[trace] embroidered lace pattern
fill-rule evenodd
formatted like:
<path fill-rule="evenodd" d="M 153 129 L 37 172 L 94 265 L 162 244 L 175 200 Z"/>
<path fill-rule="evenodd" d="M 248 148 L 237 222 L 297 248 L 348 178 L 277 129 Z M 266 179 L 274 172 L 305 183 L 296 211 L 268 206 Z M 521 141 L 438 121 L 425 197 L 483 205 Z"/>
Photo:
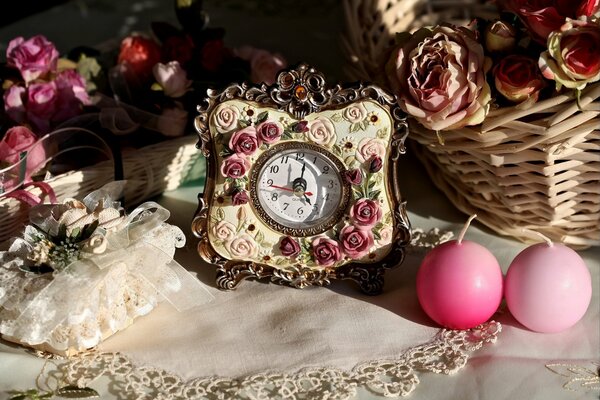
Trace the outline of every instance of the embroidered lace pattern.
<path fill-rule="evenodd" d="M 586 391 L 591 390 L 600 391 L 600 364 L 598 363 L 592 362 L 586 365 L 555 363 L 545 365 L 548 370 L 558 375 L 569 379 L 561 386 L 565 389 L 571 391 Z"/>
<path fill-rule="evenodd" d="M 406 251 L 410 254 L 423 254 L 437 246 L 447 241 L 451 240 L 454 235 L 452 231 L 440 231 L 440 229 L 436 227 L 426 231 L 420 228 L 415 228 L 411 230 L 412 239 Z"/>
<path fill-rule="evenodd" d="M 501 330 L 501 325 L 493 321 L 470 330 L 463 331 L 443 330 L 430 342 L 411 348 L 397 358 L 362 362 L 349 371 L 331 367 L 312 367 L 303 369 L 294 373 L 270 372 L 240 378 L 208 377 L 196 378 L 186 381 L 173 374 L 161 369 L 144 366 L 135 366 L 125 355 L 117 353 L 88 353 L 58 365 L 65 381 L 83 388 L 102 376 L 107 376 L 113 381 L 111 386 L 137 399 L 204 399 L 223 398 L 260 399 L 281 398 L 290 400 L 323 398 L 340 400 L 353 398 L 359 389 L 366 389 L 372 393 L 387 397 L 405 396 L 415 390 L 419 383 L 419 374 L 429 372 L 440 374 L 454 374 L 465 366 L 471 353 L 488 343 L 494 343 Z"/>

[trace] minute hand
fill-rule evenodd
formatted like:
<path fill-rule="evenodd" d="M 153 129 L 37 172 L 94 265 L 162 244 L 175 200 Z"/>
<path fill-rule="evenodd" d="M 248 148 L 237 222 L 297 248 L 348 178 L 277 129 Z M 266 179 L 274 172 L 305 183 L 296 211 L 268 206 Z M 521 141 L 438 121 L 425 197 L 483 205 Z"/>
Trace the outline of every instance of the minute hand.
<path fill-rule="evenodd" d="M 293 192 L 293 189 L 276 185 L 270 185 L 270 187 L 282 190 L 287 191 Z M 311 192 L 305 192 L 306 195 L 311 196 L 314 194 Z"/>

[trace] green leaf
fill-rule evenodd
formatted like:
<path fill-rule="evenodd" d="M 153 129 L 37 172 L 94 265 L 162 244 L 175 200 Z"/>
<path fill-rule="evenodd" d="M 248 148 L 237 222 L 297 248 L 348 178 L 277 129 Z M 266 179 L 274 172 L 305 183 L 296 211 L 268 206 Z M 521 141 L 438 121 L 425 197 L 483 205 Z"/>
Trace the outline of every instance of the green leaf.
<path fill-rule="evenodd" d="M 350 133 L 354 133 L 358 131 L 359 129 L 359 125 L 358 123 L 354 123 L 350 125 L 349 131 Z"/>
<path fill-rule="evenodd" d="M 150 88 L 153 91 L 162 91 L 164 90 L 162 86 L 158 83 L 156 82 L 152 84 Z"/>
<path fill-rule="evenodd" d="M 30 398 L 28 394 L 17 394 L 7 399 L 10 400 L 25 400 L 29 398 Z"/>
<path fill-rule="evenodd" d="M 388 136 L 388 128 L 386 127 L 384 128 L 382 128 L 377 131 L 376 136 L 379 138 L 384 138 Z"/>
<path fill-rule="evenodd" d="M 66 386 L 58 389 L 55 394 L 60 397 L 67 398 L 77 399 L 82 398 L 90 398 L 99 397 L 99 393 L 93 389 L 88 387 L 78 388 L 80 387 L 69 385 L 71 386 Z"/>
<path fill-rule="evenodd" d="M 227 147 L 223 147 L 219 154 L 222 157 L 226 157 L 233 154 L 233 151 Z"/>
<path fill-rule="evenodd" d="M 251 122 L 247 120 L 241 119 L 238 120 L 238 125 L 242 128 L 243 128 L 247 127 L 251 125 Z"/>
<path fill-rule="evenodd" d="M 264 111 L 260 113 L 259 113 L 256 120 L 256 124 L 261 123 L 267 120 L 268 116 L 268 111 Z"/>
<path fill-rule="evenodd" d="M 79 227 L 77 227 L 71 231 L 70 236 L 72 238 L 77 239 L 81 232 L 81 228 Z"/>
<path fill-rule="evenodd" d="M 224 210 L 220 207 L 218 207 L 216 213 L 217 219 L 220 221 L 224 219 L 225 219 L 225 215 Z"/>
<path fill-rule="evenodd" d="M 260 230 L 258 230 L 255 236 L 255 239 L 257 243 L 262 244 L 262 243 L 264 240 L 264 235 L 262 231 Z"/>
<path fill-rule="evenodd" d="M 378 198 L 381 192 L 381 190 L 375 190 L 377 191 L 370 192 L 368 197 L 373 200 L 379 199 Z"/>
<path fill-rule="evenodd" d="M 335 144 L 332 148 L 333 153 L 338 156 L 341 157 L 343 154 L 341 147 L 339 145 Z"/>
<path fill-rule="evenodd" d="M 375 240 L 380 240 L 381 238 L 381 237 L 378 231 L 373 231 L 373 235 Z"/>
<path fill-rule="evenodd" d="M 86 239 L 90 237 L 95 231 L 96 229 L 99 225 L 99 220 L 96 220 L 90 224 L 85 225 L 81 236 L 82 239 Z"/>
<path fill-rule="evenodd" d="M 340 114 L 334 114 L 329 118 L 333 121 L 337 123 L 342 121 L 343 118 L 342 117 Z"/>
<path fill-rule="evenodd" d="M 377 182 L 373 181 L 368 184 L 368 189 L 369 191 L 373 189 L 376 186 Z"/>
<path fill-rule="evenodd" d="M 353 194 L 355 199 L 359 199 L 363 197 L 364 197 L 361 189 L 355 186 L 352 187 Z"/>
<path fill-rule="evenodd" d="M 366 119 L 364 120 L 360 123 L 360 126 L 361 130 L 366 130 L 366 129 L 368 126 L 368 122 Z"/>

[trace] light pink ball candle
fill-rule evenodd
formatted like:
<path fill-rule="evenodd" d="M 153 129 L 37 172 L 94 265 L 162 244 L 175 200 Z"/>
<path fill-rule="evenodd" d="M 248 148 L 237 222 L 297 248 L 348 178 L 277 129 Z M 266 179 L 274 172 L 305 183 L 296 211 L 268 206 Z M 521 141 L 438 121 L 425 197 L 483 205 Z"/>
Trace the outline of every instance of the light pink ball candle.
<path fill-rule="evenodd" d="M 494 255 L 484 247 L 474 242 L 473 241 L 449 241 L 436 247 L 426 255 L 419 269 L 416 282 L 418 299 L 423 309 L 429 317 L 442 326 L 453 329 L 469 329 L 485 322 L 496 312 L 502 299 L 503 287 L 503 281 L 502 272 Z"/>
<path fill-rule="evenodd" d="M 505 290 L 505 298 L 509 309 L 513 316 L 522 324 L 533 331 L 550 333 L 564 330 L 572 326 L 582 318 L 590 304 L 592 293 L 592 288 L 590 272 L 581 257 L 573 250 L 559 243 L 540 243 L 527 248 L 517 255 L 511 264 L 506 275 Z"/>

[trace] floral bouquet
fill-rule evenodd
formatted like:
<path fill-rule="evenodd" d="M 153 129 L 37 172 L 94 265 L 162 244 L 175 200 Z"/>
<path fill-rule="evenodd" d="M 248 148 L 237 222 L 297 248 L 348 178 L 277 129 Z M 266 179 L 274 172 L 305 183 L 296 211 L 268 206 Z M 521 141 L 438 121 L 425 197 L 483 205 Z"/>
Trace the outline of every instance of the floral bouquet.
<path fill-rule="evenodd" d="M 59 204 L 35 206 L 31 211 L 30 223 L 25 228 L 22 237 L 14 239 L 8 251 L 0 252 L 0 333 L 4 339 L 42 350 L 64 355 L 70 355 L 94 347 L 111 335 L 129 326 L 136 317 L 147 314 L 161 301 L 167 300 L 180 311 L 210 301 L 212 297 L 200 282 L 173 260 L 175 248 L 184 246 L 185 237 L 180 229 L 165 222 L 170 213 L 158 204 L 150 202 L 142 204 L 129 214 L 125 214 L 118 201 L 124 187 L 124 181 L 116 181 L 90 194 L 81 201 L 70 198 Z"/>
<path fill-rule="evenodd" d="M 439 4 L 422 1 L 394 0 L 386 7 L 357 0 L 346 0 L 349 29 L 347 44 L 353 72 L 362 79 L 374 78 L 391 87 L 408 118 L 411 139 L 422 146 L 412 146 L 434 182 L 460 210 L 468 214 L 477 213 L 480 221 L 500 233 L 527 240 L 521 228 L 537 230 L 556 240 L 578 247 L 600 244 L 600 219 L 597 192 L 600 185 L 597 173 L 600 161 L 595 154 L 600 150 L 598 100 L 600 96 L 600 5 L 597 1 L 585 0 L 570 2 L 509 0 L 447 3 Z M 449 23 L 466 14 L 486 17 L 476 18 L 463 26 Z M 363 18 L 360 13 L 382 13 L 377 22 Z M 395 45 L 390 49 L 388 32 L 395 34 Z M 363 41 L 363 34 L 377 31 L 382 32 Z M 410 21 L 402 16 L 416 14 Z"/>

